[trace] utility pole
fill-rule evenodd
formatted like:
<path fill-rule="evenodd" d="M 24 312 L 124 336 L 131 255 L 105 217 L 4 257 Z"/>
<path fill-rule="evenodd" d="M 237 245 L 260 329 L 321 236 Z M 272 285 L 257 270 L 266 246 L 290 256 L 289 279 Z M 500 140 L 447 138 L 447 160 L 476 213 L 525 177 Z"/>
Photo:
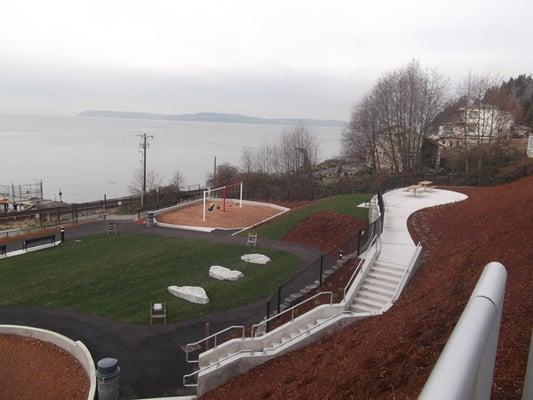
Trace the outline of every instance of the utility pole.
<path fill-rule="evenodd" d="M 142 184 L 141 199 L 141 207 L 143 210 L 145 206 L 146 186 L 146 164 L 147 166 L 146 159 L 147 147 L 149 146 L 148 139 L 152 138 L 153 140 L 153 135 L 148 135 L 145 133 L 137 136 L 141 137 L 142 141 L 139 145 L 139 150 L 142 154 L 143 174 Z"/>
<path fill-rule="evenodd" d="M 213 188 L 216 188 L 216 180 L 217 168 L 216 155 L 214 158 L 214 162 L 213 179 Z"/>

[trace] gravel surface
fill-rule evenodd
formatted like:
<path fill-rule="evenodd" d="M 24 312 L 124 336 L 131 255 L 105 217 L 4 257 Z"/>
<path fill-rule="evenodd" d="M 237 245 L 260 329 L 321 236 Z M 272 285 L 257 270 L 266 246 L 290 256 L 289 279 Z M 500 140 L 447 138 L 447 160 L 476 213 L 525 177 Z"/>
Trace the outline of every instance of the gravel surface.
<path fill-rule="evenodd" d="M 520 399 L 533 320 L 533 246 L 529 245 L 533 234 L 533 176 L 510 184 L 491 188 L 454 188 L 470 196 L 466 201 L 419 211 L 409 219 L 410 230 L 415 241 L 421 240 L 425 251 L 421 267 L 396 305 L 385 315 L 363 320 L 300 350 L 284 355 L 232 380 L 201 398 L 208 399 L 415 399 L 420 392 L 467 302 L 484 266 L 491 261 L 501 261 L 508 270 L 508 278 L 493 389 L 493 399 Z"/>
<path fill-rule="evenodd" d="M 68 353 L 51 343 L 16 335 L 0 335 L 0 399 L 35 400 L 71 400 L 86 399 L 89 389 L 89 382 L 86 374 L 79 362 Z"/>
<path fill-rule="evenodd" d="M 198 226 L 203 227 L 240 228 L 247 227 L 260 222 L 281 212 L 281 210 L 267 206 L 244 204 L 242 208 L 239 207 L 235 200 L 226 200 L 226 209 L 224 213 L 221 200 L 209 200 L 206 205 L 208 206 L 214 203 L 215 205 L 212 211 L 206 211 L 206 220 L 202 221 L 203 209 L 203 204 L 199 203 L 176 209 L 159 215 L 155 218 L 160 222 L 177 225 Z"/>

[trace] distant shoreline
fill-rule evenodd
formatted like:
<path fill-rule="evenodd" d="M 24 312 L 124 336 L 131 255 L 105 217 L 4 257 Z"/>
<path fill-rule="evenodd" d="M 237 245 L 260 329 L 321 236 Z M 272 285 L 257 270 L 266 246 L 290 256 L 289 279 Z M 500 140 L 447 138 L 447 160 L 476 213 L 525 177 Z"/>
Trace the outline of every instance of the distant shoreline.
<path fill-rule="evenodd" d="M 149 113 L 99 110 L 87 110 L 77 114 L 77 116 L 86 117 L 111 118 L 128 119 L 143 119 L 188 122 L 203 122 L 226 123 L 253 124 L 262 124 L 292 126 L 301 123 L 307 126 L 326 127 L 346 127 L 348 122 L 337 120 L 309 119 L 287 118 L 265 118 L 234 114 L 204 112 L 192 114 L 179 114 L 173 115 Z"/>

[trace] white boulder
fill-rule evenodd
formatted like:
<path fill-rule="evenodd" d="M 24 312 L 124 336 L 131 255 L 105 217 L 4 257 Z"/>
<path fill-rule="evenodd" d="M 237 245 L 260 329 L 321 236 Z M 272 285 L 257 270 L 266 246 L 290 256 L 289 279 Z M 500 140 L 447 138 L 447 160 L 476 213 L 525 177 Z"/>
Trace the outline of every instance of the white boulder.
<path fill-rule="evenodd" d="M 272 260 L 267 256 L 262 254 L 246 254 L 242 256 L 241 255 L 241 260 L 249 263 L 260 264 L 266 264 Z"/>
<path fill-rule="evenodd" d="M 192 286 L 169 286 L 167 289 L 169 293 L 179 298 L 181 298 L 190 302 L 200 304 L 206 304 L 210 301 L 205 291 L 202 287 Z"/>
<path fill-rule="evenodd" d="M 242 272 L 237 270 L 232 270 L 228 268 L 221 266 L 215 266 L 210 266 L 209 272 L 209 276 L 216 279 L 222 280 L 226 280 L 235 281 L 243 278 L 244 276 Z"/>

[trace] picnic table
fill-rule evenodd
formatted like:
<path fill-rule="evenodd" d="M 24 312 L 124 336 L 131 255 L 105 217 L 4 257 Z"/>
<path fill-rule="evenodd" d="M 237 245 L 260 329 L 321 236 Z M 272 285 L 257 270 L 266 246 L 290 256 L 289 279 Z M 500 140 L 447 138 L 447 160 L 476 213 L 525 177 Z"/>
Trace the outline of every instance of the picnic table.
<path fill-rule="evenodd" d="M 414 197 L 416 197 L 416 194 L 417 190 L 422 189 L 424 189 L 424 186 L 417 184 L 410 186 L 403 190 L 407 192 L 412 192 Z"/>
<path fill-rule="evenodd" d="M 433 187 L 431 186 L 433 182 L 425 180 L 426 181 L 421 181 L 417 184 L 420 186 L 422 186 L 427 192 L 427 189 Z"/>

